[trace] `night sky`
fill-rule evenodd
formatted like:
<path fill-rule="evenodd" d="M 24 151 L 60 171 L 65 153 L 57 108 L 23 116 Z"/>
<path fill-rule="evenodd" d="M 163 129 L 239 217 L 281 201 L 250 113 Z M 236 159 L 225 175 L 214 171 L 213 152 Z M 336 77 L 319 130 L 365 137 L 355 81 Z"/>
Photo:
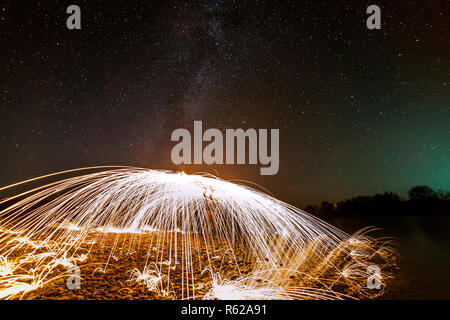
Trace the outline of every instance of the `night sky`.
<path fill-rule="evenodd" d="M 425 183 L 436 189 L 450 190 L 450 5 L 448 1 L 329 1 L 283 1 L 280 7 L 265 1 L 194 1 L 182 2 L 160 1 L 1 1 L 0 8 L 0 186 L 50 172 L 93 165 L 132 165 L 153 168 L 212 172 L 224 178 L 250 180 L 266 187 L 277 197 L 296 205 L 316 204 L 323 200 L 334 201 L 357 195 L 391 190 L 403 196 L 410 187 Z M 193 120 L 202 120 L 204 128 L 280 129 L 280 169 L 277 176 L 259 176 L 260 165 L 187 165 L 177 167 L 171 163 L 170 153 L 175 143 L 170 141 L 171 132 L 181 126 L 193 131 Z M 66 29 L 66 9 L 72 3 L 81 7 L 82 30 Z M 381 6 L 382 20 L 381 30 L 368 30 L 366 9 L 371 3 Z"/>

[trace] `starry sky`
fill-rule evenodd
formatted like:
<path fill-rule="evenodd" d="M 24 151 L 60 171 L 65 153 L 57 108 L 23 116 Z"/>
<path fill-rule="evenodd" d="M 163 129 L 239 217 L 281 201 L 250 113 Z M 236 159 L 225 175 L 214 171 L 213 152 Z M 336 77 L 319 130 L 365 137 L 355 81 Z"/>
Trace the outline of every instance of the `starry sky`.
<path fill-rule="evenodd" d="M 444 0 L 411 1 L 284 1 L 279 5 L 266 1 L 28 1 L 3 0 L 0 7 L 0 186 L 39 175 L 66 169 L 96 165 L 126 165 L 181 170 L 189 172 L 208 171 L 226 179 L 250 180 L 267 188 L 277 197 L 296 205 L 316 204 L 323 200 L 335 201 L 358 195 L 390 190 L 404 196 L 409 188 L 418 184 L 426 184 L 436 189 L 450 190 L 450 3 Z M 260 165 L 185 165 L 178 167 L 171 163 L 170 152 L 175 143 L 170 141 L 171 132 L 180 126 L 193 131 L 193 120 L 203 120 L 203 128 L 280 128 L 280 170 L 276 176 L 259 176 Z M 67 30 L 66 7 L 75 3 L 81 7 L 82 30 Z M 371 4 L 380 5 L 382 18 L 381 30 L 368 30 L 366 8 Z"/>

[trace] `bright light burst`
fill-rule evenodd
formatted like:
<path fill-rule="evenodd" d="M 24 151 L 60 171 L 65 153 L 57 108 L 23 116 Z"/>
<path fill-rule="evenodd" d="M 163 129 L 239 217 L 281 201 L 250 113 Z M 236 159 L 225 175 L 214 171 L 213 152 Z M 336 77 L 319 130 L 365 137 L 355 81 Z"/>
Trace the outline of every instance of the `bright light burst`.
<path fill-rule="evenodd" d="M 64 179 L 41 186 L 0 201 L 10 206 L 0 212 L 0 298 L 20 298 L 27 292 L 38 288 L 59 277 L 58 267 L 75 265 L 88 259 L 92 247 L 97 244 L 105 245 L 108 235 L 116 235 L 103 271 L 114 259 L 119 240 L 129 239 L 129 254 L 136 252 L 142 241 L 147 241 L 148 253 L 138 259 L 145 262 L 144 269 L 131 269 L 130 282 L 144 282 L 149 290 L 183 299 L 340 299 L 354 297 L 370 297 L 383 291 L 372 292 L 366 288 L 369 265 L 376 264 L 383 270 L 390 265 L 393 252 L 385 243 L 365 236 L 364 232 L 351 236 L 301 210 L 254 189 L 222 180 L 210 175 L 191 175 L 166 171 L 129 167 L 121 167 Z M 57 173 L 1 188 L 0 191 L 61 174 Z M 209 281 L 199 279 L 206 269 L 210 274 Z M 210 291 L 202 295 L 196 293 L 202 286 Z M 383 283 L 387 275 L 382 273 L 380 279 Z M 177 270 L 181 277 L 173 276 Z"/>

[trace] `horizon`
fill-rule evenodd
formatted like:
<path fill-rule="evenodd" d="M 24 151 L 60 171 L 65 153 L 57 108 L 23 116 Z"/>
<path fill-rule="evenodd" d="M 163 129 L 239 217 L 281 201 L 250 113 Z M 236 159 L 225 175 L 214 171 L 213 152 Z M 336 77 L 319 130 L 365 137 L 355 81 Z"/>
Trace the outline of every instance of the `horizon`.
<path fill-rule="evenodd" d="M 342 3 L 310 5 L 296 2 L 275 6 L 260 4 L 205 3 L 196 1 L 180 5 L 169 1 L 162 3 L 137 2 L 127 6 L 116 3 L 107 7 L 97 3 L 82 3 L 82 29 L 67 30 L 65 8 L 57 3 L 29 6 L 9 1 L 2 6 L 1 57 L 6 71 L 0 74 L 2 105 L 0 112 L 1 186 L 30 177 L 71 168 L 110 164 L 125 164 L 190 172 L 206 171 L 226 179 L 249 180 L 266 188 L 285 202 L 306 205 L 328 199 L 334 201 L 360 194 L 373 194 L 387 189 L 403 195 L 411 186 L 425 184 L 434 189 L 450 190 L 450 101 L 447 72 L 450 68 L 447 8 L 436 3 L 428 4 L 426 11 L 417 3 L 400 4 L 379 2 L 382 12 L 381 29 L 369 30 L 366 25 L 366 3 L 352 6 Z M 178 128 L 192 129 L 194 120 L 202 121 L 204 129 L 279 129 L 279 171 L 273 176 L 260 176 L 260 165 L 216 165 L 173 164 L 171 133 Z"/>

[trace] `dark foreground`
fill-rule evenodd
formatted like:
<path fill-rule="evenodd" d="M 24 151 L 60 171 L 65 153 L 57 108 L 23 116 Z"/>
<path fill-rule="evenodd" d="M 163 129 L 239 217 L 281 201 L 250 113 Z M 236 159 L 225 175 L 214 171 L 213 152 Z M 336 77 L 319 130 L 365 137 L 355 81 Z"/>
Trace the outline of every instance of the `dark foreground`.
<path fill-rule="evenodd" d="M 400 258 L 400 269 L 391 284 L 390 289 L 380 298 L 385 299 L 450 299 L 450 272 L 450 221 L 450 217 L 416 216 L 401 217 L 357 218 L 333 219 L 328 221 L 349 233 L 369 225 L 384 228 L 376 235 L 395 237 L 398 244 L 397 248 Z"/>

